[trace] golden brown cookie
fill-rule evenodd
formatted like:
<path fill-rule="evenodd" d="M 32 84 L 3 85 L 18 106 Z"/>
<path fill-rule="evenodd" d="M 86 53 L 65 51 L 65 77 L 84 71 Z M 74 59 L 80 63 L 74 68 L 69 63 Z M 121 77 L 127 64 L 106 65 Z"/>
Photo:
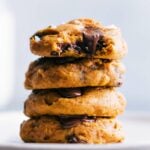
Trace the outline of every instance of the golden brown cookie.
<path fill-rule="evenodd" d="M 124 57 L 127 52 L 127 47 L 125 42 L 122 37 L 120 30 L 116 27 L 114 25 L 110 26 L 104 26 L 96 21 L 92 19 L 89 19 L 83 18 L 81 19 L 76 19 L 56 27 L 49 27 L 39 31 L 34 34 L 30 39 L 30 45 L 32 53 L 33 53 L 40 56 L 53 57 L 87 57 L 91 56 L 95 58 L 115 59 L 119 59 L 123 57 Z"/>
<path fill-rule="evenodd" d="M 126 101 L 124 97 L 121 93 L 117 92 L 115 88 L 83 88 L 85 89 L 78 88 L 68 89 L 46 90 L 37 90 L 32 92 L 32 93 L 25 102 L 24 106 L 24 112 L 27 116 L 32 117 L 46 115 L 83 115 L 92 116 L 111 117 L 115 117 L 120 114 L 124 112 L 126 104 Z"/>
<path fill-rule="evenodd" d="M 48 143 L 87 143 L 96 144 L 111 143 L 115 143 L 120 142 L 124 139 L 124 135 L 122 129 L 122 127 L 119 122 L 114 119 L 104 118 L 98 118 L 82 116 L 69 117 L 65 116 L 57 117 L 44 117 L 43 115 L 43 117 L 31 119 L 23 122 L 21 126 L 21 128 L 20 135 L 23 141 L 27 142 Z"/>
<path fill-rule="evenodd" d="M 26 74 L 25 87 L 28 89 L 39 89 L 60 88 L 66 88 L 77 87 L 96 86 L 119 86 L 122 82 L 122 75 L 124 74 L 125 70 L 124 66 L 119 62 L 117 61 L 113 61 L 97 59 L 88 59 L 62 58 L 41 58 L 31 63 L 29 68 Z"/>

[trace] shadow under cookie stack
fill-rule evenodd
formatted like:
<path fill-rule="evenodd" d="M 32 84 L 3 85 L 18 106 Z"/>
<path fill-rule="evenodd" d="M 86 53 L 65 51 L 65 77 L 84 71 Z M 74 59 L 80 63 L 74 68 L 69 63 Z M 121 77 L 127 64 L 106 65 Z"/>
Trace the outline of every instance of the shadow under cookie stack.
<path fill-rule="evenodd" d="M 114 26 L 104 26 L 100 23 L 91 19 L 81 19 L 76 19 L 56 27 L 49 27 L 35 33 L 30 40 L 30 45 L 32 53 L 42 57 L 31 63 L 26 74 L 25 84 L 25 88 L 32 90 L 32 92 L 24 103 L 24 112 L 26 116 L 30 117 L 30 119 L 25 121 L 21 124 L 20 135 L 23 141 L 27 142 L 46 143 L 89 143 L 93 144 L 114 143 L 123 141 L 124 137 L 121 124 L 116 118 L 116 117 L 124 112 L 126 104 L 126 101 L 124 97 L 116 88 L 122 84 L 122 77 L 125 71 L 123 64 L 119 61 L 127 54 L 127 46 L 121 35 L 120 30 Z"/>

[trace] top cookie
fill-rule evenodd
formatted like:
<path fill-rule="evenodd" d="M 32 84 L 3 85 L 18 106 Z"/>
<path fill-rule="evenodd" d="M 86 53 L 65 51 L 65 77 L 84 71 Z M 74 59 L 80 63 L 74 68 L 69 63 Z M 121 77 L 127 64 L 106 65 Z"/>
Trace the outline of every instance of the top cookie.
<path fill-rule="evenodd" d="M 51 26 L 37 32 L 30 38 L 30 46 L 32 53 L 40 56 L 53 57 L 91 57 L 95 58 L 116 59 L 121 59 L 127 52 L 127 48 L 126 44 L 121 35 L 120 31 L 117 27 L 113 26 L 104 26 L 100 23 L 92 19 L 88 19 L 83 18 L 79 19 L 76 19 L 56 27 L 51 27 Z"/>

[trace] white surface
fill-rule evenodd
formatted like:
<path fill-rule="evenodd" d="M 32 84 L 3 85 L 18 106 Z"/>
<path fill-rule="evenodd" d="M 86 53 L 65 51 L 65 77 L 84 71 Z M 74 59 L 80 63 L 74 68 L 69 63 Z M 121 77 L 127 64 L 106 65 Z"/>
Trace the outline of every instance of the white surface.
<path fill-rule="evenodd" d="M 25 118 L 22 113 L 18 112 L 10 112 L 12 113 L 6 112 L 8 113 L 0 113 L 0 149 L 7 150 L 7 149 L 11 150 L 12 149 L 14 150 L 19 149 L 23 150 L 28 149 L 34 149 L 39 150 L 37 149 L 48 150 L 78 150 L 82 149 L 86 150 L 90 149 L 91 150 L 97 149 L 98 150 L 120 150 L 118 149 L 124 150 L 128 149 L 133 150 L 131 149 L 140 150 L 150 150 L 150 113 L 142 113 L 138 112 L 134 113 L 133 112 L 128 113 L 121 117 L 122 122 L 124 126 L 124 129 L 126 133 L 126 139 L 124 143 L 118 144 L 98 145 L 94 145 L 80 144 L 51 144 L 31 144 L 23 143 L 19 137 L 19 132 L 20 124 Z"/>

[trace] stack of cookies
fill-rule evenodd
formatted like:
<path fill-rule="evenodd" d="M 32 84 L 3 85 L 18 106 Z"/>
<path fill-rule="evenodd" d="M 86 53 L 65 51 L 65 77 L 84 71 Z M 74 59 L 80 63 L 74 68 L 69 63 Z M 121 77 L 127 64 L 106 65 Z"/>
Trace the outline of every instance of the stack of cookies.
<path fill-rule="evenodd" d="M 76 19 L 56 27 L 49 26 L 48 28 L 36 32 L 30 39 L 30 45 L 32 53 L 42 57 L 31 63 L 26 74 L 25 87 L 28 89 L 33 90 L 25 102 L 24 107 L 24 112 L 30 119 L 22 123 L 21 128 L 20 135 L 23 141 L 28 142 L 51 143 L 91 143 L 96 144 L 121 142 L 124 138 L 121 124 L 117 121 L 116 117 L 124 112 L 126 103 L 124 96 L 115 89 L 122 84 L 122 76 L 126 70 L 120 60 L 124 57 L 127 52 L 127 47 L 125 42 L 122 38 L 120 31 L 116 26 L 104 26 L 95 20 L 82 18 L 80 19 Z"/>

